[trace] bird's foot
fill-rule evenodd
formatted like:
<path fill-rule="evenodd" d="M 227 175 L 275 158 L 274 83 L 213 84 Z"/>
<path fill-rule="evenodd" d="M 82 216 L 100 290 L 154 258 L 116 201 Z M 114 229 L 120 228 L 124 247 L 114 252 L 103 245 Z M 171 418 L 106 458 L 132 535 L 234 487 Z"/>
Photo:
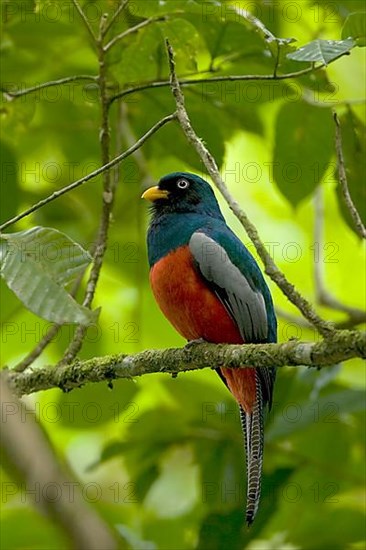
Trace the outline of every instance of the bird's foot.
<path fill-rule="evenodd" d="M 172 373 L 167 372 L 165 366 L 162 366 L 159 370 L 159 372 L 166 373 L 170 374 L 172 378 L 177 378 L 178 374 L 178 372 L 170 372 Z"/>
<path fill-rule="evenodd" d="M 185 344 L 185 349 L 188 349 L 198 344 L 207 343 L 205 339 L 203 338 L 199 338 L 197 339 L 196 339 L 188 341 L 186 345 Z"/>

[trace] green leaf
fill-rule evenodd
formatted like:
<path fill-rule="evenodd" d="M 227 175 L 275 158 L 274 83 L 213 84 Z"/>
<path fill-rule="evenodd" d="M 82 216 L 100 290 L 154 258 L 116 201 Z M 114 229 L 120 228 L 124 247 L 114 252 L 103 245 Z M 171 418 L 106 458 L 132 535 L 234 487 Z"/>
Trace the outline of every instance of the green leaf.
<path fill-rule="evenodd" d="M 9 287 L 29 310 L 47 320 L 61 324 L 66 323 L 78 323 L 86 325 L 95 322 L 98 313 L 79 305 L 63 287 L 69 283 L 76 275 L 88 265 L 91 259 L 89 254 L 80 246 L 64 234 L 51 228 L 36 227 L 29 230 L 10 234 L 3 234 L 2 237 L 5 241 L 1 248 L 1 275 Z"/>
<path fill-rule="evenodd" d="M 341 56 L 349 53 L 349 52 L 356 44 L 353 39 L 349 38 L 349 39 L 339 41 L 333 40 L 325 40 L 317 39 L 303 46 L 292 53 L 287 54 L 287 58 L 302 62 L 320 62 L 326 65 Z"/>
<path fill-rule="evenodd" d="M 303 86 L 320 94 L 325 94 L 324 100 L 327 101 L 328 98 L 332 98 L 334 93 L 336 92 L 336 88 L 335 83 L 330 81 L 328 74 L 325 68 L 303 75 L 297 79 L 296 84 L 300 83 Z M 292 66 L 289 72 L 295 68 Z M 293 61 L 290 65 L 294 65 Z M 317 97 L 315 93 L 313 97 Z"/>
<path fill-rule="evenodd" d="M 363 3 L 363 0 L 337 0 L 337 2 L 329 2 L 329 0 L 310 0 L 310 4 L 316 8 L 310 8 L 314 15 L 315 22 L 321 22 L 325 21 L 327 23 L 334 22 L 338 22 L 340 17 L 344 20 L 349 13 L 353 12 L 358 10 Z M 323 15 L 322 13 L 319 9 L 323 10 Z M 323 18 L 320 17 L 322 14 Z"/>
<path fill-rule="evenodd" d="M 302 430 L 315 425 L 328 426 L 328 430 L 335 424 L 339 424 L 342 416 L 348 413 L 352 413 L 364 410 L 365 398 L 365 392 L 361 390 L 343 390 L 326 394 L 315 401 L 306 401 L 293 403 L 289 403 L 289 406 L 285 414 L 279 414 L 275 416 L 274 421 L 268 428 L 266 432 L 266 441 L 269 442 L 282 437 L 293 436 L 294 433 L 298 434 Z"/>
<path fill-rule="evenodd" d="M 31 260 L 24 261 L 24 256 L 22 252 L 18 251 L 12 252 L 8 251 L 2 264 L 1 271 L 2 276 L 10 288 L 27 308 L 37 315 L 49 321 L 60 324 L 67 323 L 78 323 L 86 325 L 95 322 L 95 315 L 89 310 L 79 305 L 63 288 L 59 286 L 46 274 L 39 267 L 39 265 Z"/>
<path fill-rule="evenodd" d="M 352 200 L 359 213 L 364 225 L 366 222 L 366 188 L 364 184 L 364 180 L 366 171 L 366 127 L 350 108 L 348 111 L 340 117 L 341 130 L 342 136 L 342 148 L 347 179 L 348 187 Z M 343 217 L 351 229 L 355 230 L 354 223 L 351 217 L 348 208 L 345 206 L 339 183 L 336 190 L 339 206 Z M 338 174 L 334 174 L 338 182 Z"/>
<path fill-rule="evenodd" d="M 230 550 L 240 550 L 244 548 L 243 541 L 246 538 L 244 532 L 244 513 L 242 509 L 237 508 L 229 512 L 217 513 L 213 512 L 206 516 L 202 522 L 200 529 L 198 544 L 196 548 L 199 550 L 219 550 L 230 547 Z M 227 545 L 230 540 L 230 546 Z"/>
<path fill-rule="evenodd" d="M 350 38 L 356 39 L 357 46 L 366 46 L 366 12 L 357 12 L 349 15 L 346 20 L 342 29 L 342 33 L 341 35 L 343 40 Z"/>
<path fill-rule="evenodd" d="M 334 130 L 332 118 L 329 110 L 325 108 L 318 108 L 303 102 L 284 104 L 279 112 L 276 123 L 276 128 L 273 173 L 275 182 L 282 193 L 293 206 L 297 206 L 299 202 L 312 193 L 323 177 L 333 152 L 333 134 Z"/>
<path fill-rule="evenodd" d="M 115 78 L 120 82 L 128 84 L 145 81 L 154 80 L 158 78 L 159 66 L 158 68 L 159 51 L 163 44 L 161 32 L 157 24 L 146 27 L 139 32 L 131 39 L 123 50 L 118 49 L 120 58 L 117 63 L 112 68 L 112 72 Z"/>
<path fill-rule="evenodd" d="M 265 469 L 262 474 L 262 487 L 260 504 L 257 517 L 250 530 L 250 539 L 256 539 L 258 536 L 268 523 L 279 507 L 283 496 L 283 491 L 294 473 L 296 468 L 280 467 L 269 473 L 267 473 Z M 265 457 L 268 456 L 268 452 L 265 448 Z"/>
<path fill-rule="evenodd" d="M 248 23 L 245 19 L 241 18 L 237 15 L 235 21 L 228 18 L 211 17 L 208 25 L 203 17 L 196 14 L 190 15 L 185 14 L 185 17 L 195 26 L 205 43 L 211 58 L 211 65 L 216 60 L 215 66 L 217 69 L 217 64 L 222 64 L 225 60 L 229 61 L 244 57 L 246 61 L 250 58 L 255 57 L 263 60 L 263 53 L 266 49 L 266 44 L 259 34 Z"/>
<path fill-rule="evenodd" d="M 180 71 L 183 69 L 190 71 L 197 71 L 197 65 L 196 58 L 201 41 L 200 37 L 195 27 L 188 21 L 181 18 L 169 20 L 159 25 L 161 30 L 163 39 L 168 38 L 175 53 L 177 66 Z"/>
<path fill-rule="evenodd" d="M 202 164 L 197 154 L 187 142 L 179 126 L 173 123 L 165 126 L 156 135 L 154 139 L 145 144 L 143 150 L 148 158 L 155 159 L 170 154 L 197 170 L 202 170 Z M 208 116 L 203 109 L 200 95 L 187 94 L 187 108 L 194 128 L 199 136 L 207 143 L 219 166 L 222 166 L 225 150 L 225 145 L 221 125 L 214 116 Z M 173 111 L 175 107 L 169 89 L 163 89 L 149 91 L 140 96 L 136 104 L 131 118 L 135 135 L 141 135 L 160 118 Z"/>
<path fill-rule="evenodd" d="M 144 513 L 144 538 L 153 541 L 149 546 L 137 545 L 133 547 L 133 550 L 172 550 L 172 548 L 183 550 L 188 550 L 192 548 L 198 548 L 188 538 L 187 534 L 196 534 L 197 524 L 200 520 L 196 511 L 192 513 L 173 518 L 159 518 L 156 514 Z M 172 541 L 179 541 L 179 547 L 176 543 L 172 547 Z"/>
<path fill-rule="evenodd" d="M 143 499 L 150 488 L 159 475 L 160 467 L 160 462 L 165 452 L 172 446 L 186 441 L 188 434 L 188 427 L 183 418 L 177 416 L 172 409 L 159 408 L 142 414 L 129 424 L 125 441 L 112 441 L 103 449 L 100 460 L 94 466 L 109 460 L 117 456 L 123 456 L 124 462 L 135 484 L 136 494 L 139 499 Z"/>
<path fill-rule="evenodd" d="M 285 38 L 287 39 L 280 38 L 276 38 L 268 41 L 268 46 L 274 59 L 278 61 L 278 65 L 280 68 L 282 64 L 286 62 L 288 55 L 296 51 L 296 47 L 292 45 L 297 40 L 293 38 Z"/>
<path fill-rule="evenodd" d="M 206 11 L 210 15 L 214 12 L 220 13 L 220 4 L 215 0 L 147 0 L 134 0 L 134 2 L 129 3 L 128 8 L 132 15 L 139 17 L 151 17 L 159 15 L 168 14 L 179 12 L 197 13 L 203 15 Z"/>
<path fill-rule="evenodd" d="M 242 487 L 245 468 L 245 462 L 244 443 L 238 422 L 236 427 L 237 431 L 234 440 L 230 440 L 229 437 L 225 438 L 224 426 L 218 426 L 216 422 L 216 427 L 205 435 L 205 427 L 203 428 L 201 438 L 194 441 L 194 448 L 196 460 L 200 467 L 201 473 L 202 492 L 203 502 L 207 507 L 218 512 L 223 512 L 237 508 L 238 503 L 242 509 L 244 506 L 244 491 L 239 490 L 237 494 L 232 493 L 223 498 L 222 489 L 226 487 Z M 210 433 L 212 438 L 210 441 Z"/>
<path fill-rule="evenodd" d="M 168 78 L 168 68 L 165 47 L 165 39 L 168 38 L 175 52 L 178 71 L 184 73 L 197 71 L 196 55 L 204 44 L 195 27 L 188 20 L 181 18 L 172 18 L 162 22 L 157 22 L 141 30 L 128 42 L 123 50 L 116 48 L 115 59 L 111 72 L 114 77 L 120 82 L 129 83 L 146 81 L 159 79 L 163 76 Z"/>
<path fill-rule="evenodd" d="M 247 547 L 249 541 L 256 539 L 274 515 L 283 496 L 283 491 L 291 476 L 295 470 L 291 468 L 279 468 L 275 470 L 269 475 L 263 472 L 261 502 L 256 520 L 250 530 L 243 528 L 244 518 L 244 498 L 246 494 L 244 476 L 244 464 L 242 470 L 242 479 L 239 483 L 233 484 L 221 484 L 220 499 L 225 500 L 232 496 L 236 499 L 236 507 L 229 511 L 225 509 L 219 512 L 211 509 L 210 513 L 203 519 L 199 535 L 199 542 L 197 547 L 202 550 L 207 548 L 220 550 L 226 547 L 226 542 L 230 536 L 230 548 L 238 548 L 238 550 Z"/>
<path fill-rule="evenodd" d="M 1 95 L 0 103 L 2 132 L 4 136 L 6 135 L 8 140 L 12 140 L 12 145 L 17 146 L 16 140 L 14 143 L 14 136 L 17 135 L 25 130 L 28 130 L 36 112 L 36 100 L 34 96 L 30 95 L 22 98 L 21 102 L 15 100 L 5 93 Z M 22 87 L 19 85 L 15 85 L 12 83 L 7 84 L 6 81 L 3 85 L 8 91 L 13 92 L 19 91 Z M 2 172 L 2 178 L 4 175 Z"/>
<path fill-rule="evenodd" d="M 58 420 L 61 425 L 73 430 L 84 429 L 92 430 L 99 426 L 113 419 L 115 423 L 119 425 L 126 424 L 133 427 L 138 420 L 139 406 L 133 401 L 138 391 L 138 386 L 131 380 L 118 380 L 113 382 L 113 391 L 105 384 L 88 384 L 75 392 L 65 393 L 60 392 L 58 401 L 55 405 L 55 411 L 59 411 L 62 413 Z"/>
<path fill-rule="evenodd" d="M 80 245 L 74 241 L 67 235 L 55 229 L 51 228 L 37 226 L 28 230 L 14 233 L 3 234 L 2 237 L 10 246 L 22 252 L 25 261 L 29 257 L 39 264 L 40 268 L 48 272 L 56 283 L 66 285 L 72 281 L 90 263 L 92 259 L 89 253 Z"/>

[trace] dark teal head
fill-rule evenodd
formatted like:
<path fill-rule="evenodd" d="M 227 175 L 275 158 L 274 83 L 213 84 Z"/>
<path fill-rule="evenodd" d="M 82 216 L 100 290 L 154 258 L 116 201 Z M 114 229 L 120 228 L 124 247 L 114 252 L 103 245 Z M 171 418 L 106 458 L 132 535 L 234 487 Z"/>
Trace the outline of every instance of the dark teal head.
<path fill-rule="evenodd" d="M 143 198 L 150 200 L 153 204 L 153 217 L 173 213 L 194 213 L 198 215 L 202 214 L 222 219 L 222 215 L 219 208 L 217 201 L 211 187 L 207 182 L 197 175 L 191 173 L 181 172 L 173 172 L 161 178 L 157 186 L 150 188 L 143 194 Z"/>
<path fill-rule="evenodd" d="M 214 194 L 209 184 L 200 177 L 194 174 L 183 172 L 174 172 L 161 178 L 157 186 L 151 187 L 144 192 L 142 197 L 152 202 L 152 215 L 147 236 L 149 263 L 152 265 L 167 254 L 181 246 L 187 245 L 192 234 L 200 227 L 206 227 L 210 224 L 221 224 L 225 222 Z"/>

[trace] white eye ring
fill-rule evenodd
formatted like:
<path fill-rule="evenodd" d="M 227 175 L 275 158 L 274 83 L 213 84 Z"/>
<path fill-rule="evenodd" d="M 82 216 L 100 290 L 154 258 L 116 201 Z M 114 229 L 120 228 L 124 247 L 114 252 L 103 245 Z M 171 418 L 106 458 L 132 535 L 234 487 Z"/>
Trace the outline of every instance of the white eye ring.
<path fill-rule="evenodd" d="M 188 181 L 185 179 L 179 179 L 177 182 L 177 187 L 180 189 L 187 189 L 189 186 L 189 181 Z"/>

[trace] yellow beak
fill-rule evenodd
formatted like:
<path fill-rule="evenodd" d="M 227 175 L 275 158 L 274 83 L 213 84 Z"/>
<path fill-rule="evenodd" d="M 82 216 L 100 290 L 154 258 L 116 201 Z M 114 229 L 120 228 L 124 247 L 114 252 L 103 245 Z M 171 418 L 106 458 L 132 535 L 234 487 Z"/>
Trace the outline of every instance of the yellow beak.
<path fill-rule="evenodd" d="M 142 194 L 141 198 L 153 202 L 159 199 L 167 199 L 169 194 L 170 193 L 166 190 L 161 190 L 158 186 L 154 186 L 149 188 Z"/>

